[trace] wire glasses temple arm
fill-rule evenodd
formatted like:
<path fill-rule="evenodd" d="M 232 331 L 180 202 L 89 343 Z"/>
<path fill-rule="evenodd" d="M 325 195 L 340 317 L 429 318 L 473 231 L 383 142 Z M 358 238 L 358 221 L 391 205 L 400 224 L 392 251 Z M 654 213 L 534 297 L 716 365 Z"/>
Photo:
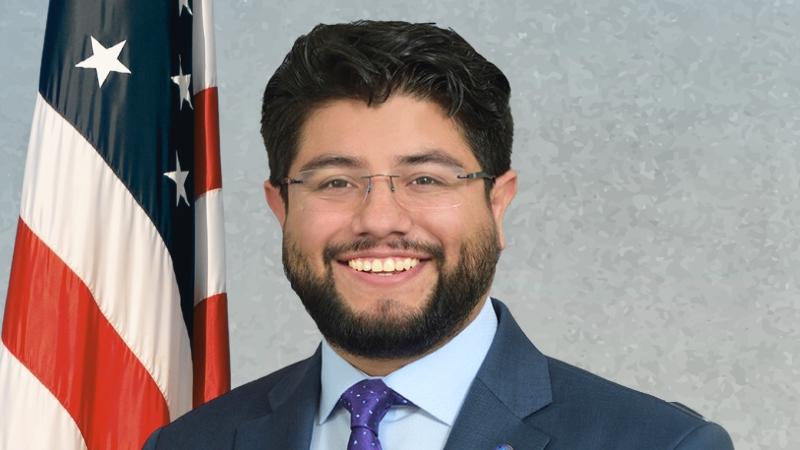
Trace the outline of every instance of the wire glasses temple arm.
<path fill-rule="evenodd" d="M 461 175 L 457 175 L 457 178 L 469 180 L 474 179 L 485 179 L 489 180 L 493 182 L 497 177 L 482 171 L 478 172 L 474 172 L 468 173 Z"/>

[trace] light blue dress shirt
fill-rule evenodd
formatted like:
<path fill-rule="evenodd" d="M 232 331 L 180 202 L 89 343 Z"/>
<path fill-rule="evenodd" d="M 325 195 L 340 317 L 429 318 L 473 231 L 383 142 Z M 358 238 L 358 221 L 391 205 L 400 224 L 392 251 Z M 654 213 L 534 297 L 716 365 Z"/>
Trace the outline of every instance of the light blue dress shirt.
<path fill-rule="evenodd" d="M 416 405 L 412 407 L 392 407 L 380 423 L 379 436 L 383 450 L 441 450 L 444 446 L 470 386 L 492 343 L 497 327 L 497 318 L 488 298 L 477 317 L 463 330 L 446 344 L 432 353 L 399 369 L 383 378 L 386 384 Z M 332 350 L 329 344 L 323 340 L 322 347 L 321 392 L 318 412 L 312 435 L 310 450 L 346 450 L 350 431 L 350 413 L 337 405 L 340 395 L 353 384 L 369 376 L 352 366 Z"/>

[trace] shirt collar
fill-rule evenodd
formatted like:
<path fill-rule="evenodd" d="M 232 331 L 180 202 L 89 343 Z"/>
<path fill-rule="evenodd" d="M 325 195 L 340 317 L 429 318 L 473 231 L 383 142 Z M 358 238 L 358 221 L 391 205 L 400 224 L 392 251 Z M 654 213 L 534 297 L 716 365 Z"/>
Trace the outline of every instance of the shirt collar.
<path fill-rule="evenodd" d="M 383 378 L 385 383 L 417 406 L 443 423 L 452 426 L 465 398 L 471 384 L 490 347 L 497 328 L 497 318 L 488 298 L 477 317 L 462 331 L 439 349 L 395 371 Z M 336 406 L 341 393 L 357 382 L 369 376 L 352 366 L 334 351 L 324 339 L 322 343 L 321 391 L 317 423 L 322 424 L 329 418 Z"/>

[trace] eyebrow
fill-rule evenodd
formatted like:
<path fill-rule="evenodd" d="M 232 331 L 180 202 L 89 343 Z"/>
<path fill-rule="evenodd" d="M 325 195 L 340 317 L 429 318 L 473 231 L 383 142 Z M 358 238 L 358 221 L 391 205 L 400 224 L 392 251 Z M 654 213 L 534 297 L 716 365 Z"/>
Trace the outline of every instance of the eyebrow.
<path fill-rule="evenodd" d="M 422 152 L 409 155 L 399 156 L 395 158 L 395 164 L 402 166 L 412 166 L 433 163 L 464 170 L 464 166 L 460 161 L 441 150 L 437 149 L 430 149 Z M 309 161 L 303 164 L 298 170 L 302 172 L 325 168 L 338 168 L 357 169 L 366 167 L 365 159 L 356 157 L 339 154 L 323 154 L 313 158 Z"/>
<path fill-rule="evenodd" d="M 441 150 L 435 149 L 431 149 L 424 152 L 410 155 L 407 155 L 396 158 L 398 165 L 418 165 L 432 163 L 443 165 L 463 170 L 464 168 L 463 164 L 457 159 Z"/>
<path fill-rule="evenodd" d="M 299 172 L 303 172 L 317 169 L 334 167 L 343 168 L 361 168 L 365 166 L 364 159 L 337 154 L 324 154 L 316 157 L 305 163 L 299 168 Z"/>

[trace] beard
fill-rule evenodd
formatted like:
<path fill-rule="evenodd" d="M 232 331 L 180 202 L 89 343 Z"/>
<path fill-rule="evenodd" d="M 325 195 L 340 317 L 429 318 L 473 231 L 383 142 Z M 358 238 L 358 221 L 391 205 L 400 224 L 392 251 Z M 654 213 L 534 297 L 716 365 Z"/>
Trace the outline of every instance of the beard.
<path fill-rule="evenodd" d="M 439 275 L 436 283 L 420 311 L 397 314 L 390 314 L 396 302 L 389 298 L 379 299 L 379 313 L 356 314 L 346 303 L 335 286 L 332 265 L 336 260 L 336 256 L 345 252 L 363 251 L 376 247 L 379 243 L 372 239 L 361 239 L 348 244 L 326 246 L 323 253 L 324 275 L 316 275 L 296 244 L 284 236 L 283 247 L 283 265 L 288 280 L 320 331 L 329 343 L 353 355 L 374 359 L 395 359 L 417 357 L 425 354 L 451 338 L 465 326 L 468 318 L 490 287 L 500 253 L 496 229 L 492 226 L 486 226 L 461 245 L 458 259 L 450 270 L 445 268 L 444 250 L 441 246 L 400 239 L 387 244 L 390 248 L 419 251 L 430 255 Z"/>

